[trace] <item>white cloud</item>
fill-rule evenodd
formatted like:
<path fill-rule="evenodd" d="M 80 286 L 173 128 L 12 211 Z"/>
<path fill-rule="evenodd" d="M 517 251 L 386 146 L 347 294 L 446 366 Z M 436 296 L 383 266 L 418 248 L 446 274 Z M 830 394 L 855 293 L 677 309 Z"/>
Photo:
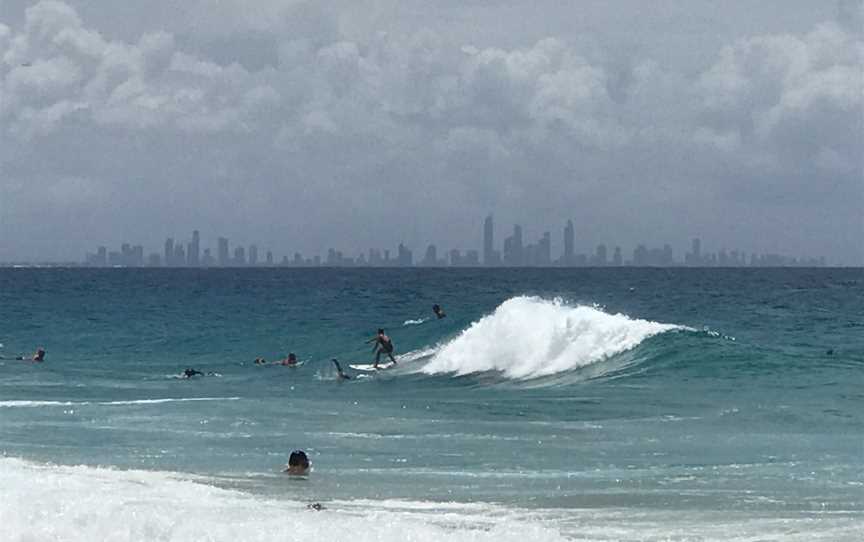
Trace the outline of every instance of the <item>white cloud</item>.
<path fill-rule="evenodd" d="M 789 205 L 812 201 L 812 184 L 834 182 L 836 200 L 853 201 L 862 165 L 862 40 L 850 29 L 828 22 L 804 32 L 769 32 L 732 41 L 697 71 L 685 70 L 665 57 L 652 58 L 640 50 L 609 56 L 589 36 L 525 37 L 515 28 L 508 43 L 457 38 L 439 20 L 432 31 L 403 26 L 388 11 L 339 2 L 267 1 L 248 6 L 236 0 L 205 0 L 186 5 L 180 11 L 203 27 L 191 30 L 194 38 L 218 38 L 223 49 L 260 33 L 272 59 L 251 68 L 208 50 L 207 42 L 153 28 L 125 39 L 98 29 L 63 2 L 43 1 L 27 9 L 24 23 L 0 28 L 0 165 L 22 177 L 91 178 L 116 187 L 116 201 L 159 203 L 166 193 L 171 205 L 213 188 L 214 202 L 199 204 L 201 225 L 231 223 L 231 213 L 254 208 L 278 217 L 284 208 L 300 205 L 312 215 L 326 215 L 347 201 L 356 220 L 378 235 L 393 233 L 378 211 L 392 194 L 403 219 L 462 223 L 463 217 L 499 208 L 531 216 L 568 217 L 588 201 L 597 220 L 628 213 L 632 231 L 654 230 L 651 220 L 677 227 L 668 209 L 643 215 L 622 210 L 628 203 L 655 202 L 658 208 L 678 197 L 695 221 L 723 205 L 699 201 L 705 194 L 737 201 L 782 193 Z M 308 242 L 326 242 L 327 231 L 313 228 Z M 149 182 L 126 178 L 130 167 Z M 62 193 L 47 191 L 41 196 L 58 200 Z M 358 189 L 371 195 L 348 201 Z M 345 16 L 366 11 L 360 22 Z M 292 217 L 292 226 L 302 227 L 302 217 Z M 29 149 L 52 148 L 36 156 Z"/>

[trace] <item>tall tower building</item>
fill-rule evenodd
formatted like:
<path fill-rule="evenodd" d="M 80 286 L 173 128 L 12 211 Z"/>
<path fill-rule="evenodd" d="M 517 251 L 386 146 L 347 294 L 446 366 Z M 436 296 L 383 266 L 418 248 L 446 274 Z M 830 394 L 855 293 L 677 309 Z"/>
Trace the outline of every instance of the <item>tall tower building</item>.
<path fill-rule="evenodd" d="M 568 220 L 564 230 L 564 251 L 562 260 L 562 264 L 568 266 L 573 265 L 574 259 L 574 242 L 575 232 L 572 220 Z"/>
<path fill-rule="evenodd" d="M 173 238 L 167 238 L 164 244 L 164 266 L 170 266 L 174 265 L 174 243 Z"/>
<path fill-rule="evenodd" d="M 485 266 L 489 266 L 496 265 L 494 251 L 494 227 L 492 214 L 486 217 L 484 224 L 483 247 L 483 262 Z"/>
<path fill-rule="evenodd" d="M 217 257 L 218 265 L 223 267 L 228 266 L 231 264 L 229 252 L 229 243 L 228 239 L 223 237 L 218 237 L 218 253 Z"/>
<path fill-rule="evenodd" d="M 192 236 L 192 240 L 188 247 L 187 256 L 187 264 L 190 266 L 197 267 L 200 263 L 200 235 L 198 230 L 194 230 Z"/>
<path fill-rule="evenodd" d="M 537 247 L 536 264 L 542 266 L 547 266 L 551 265 L 551 237 L 550 232 L 544 232 L 543 236 L 539 242 Z"/>
<path fill-rule="evenodd" d="M 257 245 L 252 244 L 249 248 L 248 259 L 248 264 L 251 266 L 256 266 L 258 262 L 258 249 Z"/>

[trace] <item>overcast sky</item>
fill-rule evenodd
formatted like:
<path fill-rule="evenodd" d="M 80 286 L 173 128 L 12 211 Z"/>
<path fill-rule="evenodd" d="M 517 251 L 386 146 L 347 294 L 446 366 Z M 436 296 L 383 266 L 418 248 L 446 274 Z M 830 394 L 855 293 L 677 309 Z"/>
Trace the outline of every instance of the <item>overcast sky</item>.
<path fill-rule="evenodd" d="M 255 0 L 41 1 L 0 0 L 0 261 L 82 260 L 86 251 L 127 241 L 158 252 L 167 235 L 185 241 L 197 227 L 204 246 L 215 248 L 217 235 L 282 254 L 321 252 L 332 246 L 353 256 L 371 246 L 391 249 L 402 240 L 419 255 L 431 241 L 442 248 L 480 248 L 483 216 L 494 213 L 498 246 L 515 221 L 521 223 L 530 242 L 550 229 L 555 253 L 561 251 L 561 230 L 568 217 L 576 223 L 577 251 L 588 252 L 599 242 L 621 246 L 627 255 L 637 243 L 674 245 L 679 259 L 694 235 L 702 238 L 703 250 L 733 249 L 826 257 L 833 262 L 864 264 L 864 50 L 862 2 L 800 0 L 718 1 L 412 0 Z"/>

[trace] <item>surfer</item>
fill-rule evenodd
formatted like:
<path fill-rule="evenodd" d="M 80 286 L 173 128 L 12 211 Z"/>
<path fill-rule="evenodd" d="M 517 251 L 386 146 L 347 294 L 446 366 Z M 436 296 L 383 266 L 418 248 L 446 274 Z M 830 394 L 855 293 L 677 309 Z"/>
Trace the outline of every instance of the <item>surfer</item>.
<path fill-rule="evenodd" d="M 339 380 L 350 380 L 351 378 L 350 376 L 345 374 L 342 369 L 337 359 L 333 358 L 331 361 L 333 362 L 336 368 Z"/>
<path fill-rule="evenodd" d="M 296 356 L 294 353 L 289 353 L 287 357 L 281 361 L 281 365 L 286 366 L 293 367 L 297 367 L 298 363 Z"/>
<path fill-rule="evenodd" d="M 394 347 L 391 339 L 385 334 L 384 329 L 379 328 L 376 336 L 365 342 L 370 343 L 375 342 L 374 350 L 376 354 L 374 366 L 377 370 L 380 359 L 382 353 L 386 354 L 390 359 L 394 365 L 397 363 L 393 355 Z"/>
<path fill-rule="evenodd" d="M 184 378 L 191 378 L 197 375 L 204 376 L 204 373 L 196 370 L 192 368 L 188 368 L 184 370 L 183 375 Z"/>
<path fill-rule="evenodd" d="M 310 468 L 310 462 L 305 452 L 301 450 L 295 450 L 290 455 L 287 468 L 282 472 L 292 475 L 307 475 Z"/>
<path fill-rule="evenodd" d="M 24 360 L 36 362 L 43 362 L 45 357 L 46 351 L 40 346 L 32 356 L 28 358 L 24 356 L 20 356 L 15 359 L 24 361 Z"/>
<path fill-rule="evenodd" d="M 433 312 L 439 320 L 447 316 L 446 315 L 443 310 L 438 304 L 434 304 L 432 308 Z"/>

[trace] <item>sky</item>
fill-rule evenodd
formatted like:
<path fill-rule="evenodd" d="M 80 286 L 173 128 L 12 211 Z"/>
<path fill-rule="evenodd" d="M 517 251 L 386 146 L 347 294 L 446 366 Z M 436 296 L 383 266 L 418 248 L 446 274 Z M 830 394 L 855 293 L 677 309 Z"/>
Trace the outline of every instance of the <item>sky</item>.
<path fill-rule="evenodd" d="M 324 253 L 331 246 L 352 257 L 373 247 L 394 249 L 402 241 L 420 256 L 430 242 L 442 249 L 480 249 L 484 216 L 495 215 L 497 248 L 514 223 L 522 224 L 528 242 L 551 230 L 554 253 L 560 253 L 565 221 L 574 220 L 577 252 L 591 252 L 597 244 L 620 245 L 628 255 L 637 244 L 671 244 L 680 260 L 693 237 L 701 237 L 703 249 L 814 256 L 845 265 L 864 265 L 864 8 L 859 0 L 620 1 L 510 0 L 258 0 L 40 1 L 0 0 L 0 261 L 80 261 L 99 245 L 140 244 L 158 253 L 166 236 L 185 241 L 198 228 L 204 247 L 215 248 L 218 235 L 280 255 Z"/>

